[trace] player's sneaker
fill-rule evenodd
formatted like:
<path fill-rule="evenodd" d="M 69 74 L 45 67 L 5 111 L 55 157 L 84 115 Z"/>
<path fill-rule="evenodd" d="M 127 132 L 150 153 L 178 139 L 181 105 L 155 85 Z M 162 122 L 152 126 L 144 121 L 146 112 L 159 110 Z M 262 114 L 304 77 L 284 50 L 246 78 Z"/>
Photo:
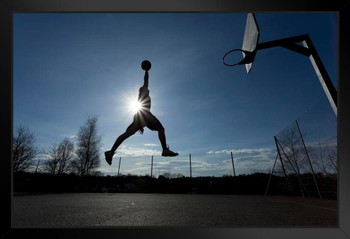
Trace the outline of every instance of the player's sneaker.
<path fill-rule="evenodd" d="M 162 156 L 169 157 L 179 156 L 178 155 L 178 153 L 174 152 L 169 149 L 169 147 L 165 148 L 167 149 L 163 149 Z"/>
<path fill-rule="evenodd" d="M 115 153 L 111 151 L 107 151 L 103 154 L 105 154 L 105 158 L 108 164 L 111 165 L 112 163 L 112 159 L 114 154 Z"/>

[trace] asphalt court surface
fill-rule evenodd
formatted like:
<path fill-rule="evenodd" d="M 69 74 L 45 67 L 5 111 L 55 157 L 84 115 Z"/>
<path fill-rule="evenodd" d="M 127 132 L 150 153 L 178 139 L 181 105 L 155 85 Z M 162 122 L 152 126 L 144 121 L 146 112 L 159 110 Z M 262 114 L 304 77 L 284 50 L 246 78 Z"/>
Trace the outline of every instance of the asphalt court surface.
<path fill-rule="evenodd" d="M 137 194 L 117 193 L 113 194 L 105 193 L 75 193 L 69 194 L 13 195 L 12 206 L 12 228 L 54 228 L 87 227 L 128 227 L 132 226 L 179 227 L 337 227 L 337 201 L 294 197 L 274 196 L 216 195 L 182 194 Z"/>

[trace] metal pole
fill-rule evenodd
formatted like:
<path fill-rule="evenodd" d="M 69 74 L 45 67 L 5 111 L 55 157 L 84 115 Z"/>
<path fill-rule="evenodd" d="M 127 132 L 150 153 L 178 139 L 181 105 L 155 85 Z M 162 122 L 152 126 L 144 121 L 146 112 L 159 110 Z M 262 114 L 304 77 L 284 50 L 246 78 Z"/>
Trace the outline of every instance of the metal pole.
<path fill-rule="evenodd" d="M 306 148 L 304 140 L 300 129 L 297 120 L 296 121 L 296 125 L 298 129 L 300 137 L 302 141 L 305 151 L 310 167 L 312 172 L 314 181 L 319 195 L 320 199 L 322 199 L 320 191 L 318 185 L 315 175 L 311 161 L 308 154 L 307 148 Z"/>
<path fill-rule="evenodd" d="M 304 33 L 304 35 L 300 35 L 288 38 L 281 39 L 260 43 L 257 46 L 256 50 L 261 50 L 276 47 L 283 47 L 303 55 L 309 57 L 314 69 L 317 76 L 329 101 L 334 112 L 337 117 L 337 91 L 334 86 L 318 54 L 316 49 L 313 44 L 309 35 Z M 302 42 L 303 46 L 297 44 L 298 42 Z"/>
<path fill-rule="evenodd" d="M 284 166 L 280 152 L 277 142 L 277 139 L 275 135 L 274 138 L 278 154 L 281 162 L 281 167 L 282 165 L 283 172 L 285 176 L 286 177 L 287 177 Z"/>
<path fill-rule="evenodd" d="M 121 161 L 121 156 L 119 160 L 118 173 L 118 178 L 119 176 L 120 169 Z"/>
<path fill-rule="evenodd" d="M 190 168 L 190 178 L 192 178 L 192 172 L 191 159 L 191 154 L 189 154 Z"/>
<path fill-rule="evenodd" d="M 233 153 L 231 151 L 231 158 L 232 162 L 233 172 L 234 178 L 236 176 L 235 171 L 235 169 L 233 157 Z"/>
<path fill-rule="evenodd" d="M 268 190 L 271 180 L 273 173 L 276 163 L 278 157 L 278 153 L 277 152 L 273 167 L 271 171 L 267 187 L 264 195 L 266 196 L 268 191 Z"/>
<path fill-rule="evenodd" d="M 333 110 L 336 116 L 337 116 L 337 92 L 325 68 L 308 34 L 306 37 L 304 41 L 302 42 L 304 47 L 308 48 L 309 49 L 311 53 L 309 57 L 310 60 L 314 68 L 316 74 L 330 103 Z"/>
<path fill-rule="evenodd" d="M 153 156 L 152 154 L 151 161 L 151 179 L 153 175 Z"/>

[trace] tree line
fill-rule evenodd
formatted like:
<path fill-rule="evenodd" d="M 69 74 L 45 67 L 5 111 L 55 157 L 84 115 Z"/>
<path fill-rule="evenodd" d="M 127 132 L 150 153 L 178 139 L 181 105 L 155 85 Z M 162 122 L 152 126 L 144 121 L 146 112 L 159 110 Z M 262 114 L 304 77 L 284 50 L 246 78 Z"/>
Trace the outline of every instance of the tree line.
<path fill-rule="evenodd" d="M 101 136 L 98 135 L 97 128 L 98 117 L 89 115 L 83 125 L 79 128 L 76 139 L 76 145 L 71 139 L 67 138 L 62 139 L 60 142 L 51 144 L 47 150 L 39 150 L 35 143 L 37 139 L 27 126 L 19 125 L 14 132 L 12 148 L 13 152 L 12 156 L 13 164 L 13 173 L 32 170 L 34 166 L 36 172 L 40 164 L 43 160 L 42 167 L 45 172 L 54 175 L 58 175 L 72 173 L 82 176 L 95 174 L 97 169 L 100 165 L 100 160 L 99 155 L 101 147 Z M 40 154 L 45 155 L 46 159 L 45 160 L 37 159 L 35 158 Z"/>
<path fill-rule="evenodd" d="M 35 144 L 35 135 L 25 126 L 18 126 L 13 137 L 13 171 L 15 172 L 32 170 L 37 171 L 40 163 L 44 172 L 54 175 L 70 173 L 74 173 L 82 176 L 96 174 L 100 164 L 100 159 L 99 157 L 101 145 L 101 138 L 98 134 L 97 129 L 97 122 L 98 120 L 96 116 L 89 116 L 84 123 L 79 129 L 74 143 L 70 138 L 63 138 L 60 142 L 51 144 L 49 149 L 39 151 Z M 286 129 L 278 135 L 278 140 L 281 152 L 281 160 L 282 166 L 287 174 L 300 175 L 310 170 L 304 149 L 301 145 L 301 139 L 295 127 L 291 127 Z M 307 146 L 308 155 L 316 172 L 321 173 L 327 176 L 333 176 L 337 174 L 337 156 L 336 147 L 332 147 L 325 144 Z M 39 154 L 46 155 L 46 160 L 41 159 L 35 160 Z"/>
<path fill-rule="evenodd" d="M 191 192 L 202 193 L 247 194 L 264 194 L 270 173 L 255 173 L 251 175 L 242 175 L 235 177 L 225 175 L 221 177 L 203 177 L 191 178 L 178 174 L 165 173 L 157 178 L 147 176 L 125 175 L 112 177 L 108 176 L 101 176 L 98 171 L 101 161 L 99 157 L 101 146 L 101 138 L 98 134 L 97 127 L 98 118 L 89 116 L 79 129 L 74 140 L 65 137 L 60 141 L 52 144 L 45 150 L 39 150 L 35 143 L 37 137 L 25 126 L 19 125 L 14 132 L 12 148 L 13 152 L 14 190 L 18 192 L 22 191 L 43 192 L 146 192 L 169 193 L 187 193 Z M 315 196 L 314 182 L 310 173 L 304 149 L 301 145 L 300 138 L 295 128 L 289 128 L 279 134 L 278 139 L 282 157 L 281 158 L 286 175 L 278 176 L 274 174 L 268 189 L 268 194 Z M 326 143 L 307 147 L 308 154 L 317 172 L 316 178 L 323 197 L 336 198 L 337 184 L 337 159 L 336 148 L 328 147 Z M 31 173 L 38 170 L 40 163 L 41 173 Z"/>
<path fill-rule="evenodd" d="M 314 186 L 311 174 L 303 174 L 301 177 L 306 186 L 305 191 L 301 191 L 299 181 L 296 176 L 290 176 L 286 177 L 274 175 L 266 192 L 267 186 L 270 176 L 268 173 L 255 173 L 246 175 L 213 177 L 214 176 L 200 177 L 171 177 L 167 174 L 156 177 L 133 175 L 110 176 L 90 175 L 81 176 L 74 174 L 69 174 L 53 175 L 46 173 L 37 173 L 19 172 L 14 175 L 14 192 L 19 194 L 24 193 L 177 193 L 186 194 L 190 193 L 207 194 L 255 195 L 282 195 L 312 197 L 318 198 L 318 193 L 314 190 Z M 337 199 L 337 179 L 321 174 L 317 176 L 322 198 L 333 199 Z"/>

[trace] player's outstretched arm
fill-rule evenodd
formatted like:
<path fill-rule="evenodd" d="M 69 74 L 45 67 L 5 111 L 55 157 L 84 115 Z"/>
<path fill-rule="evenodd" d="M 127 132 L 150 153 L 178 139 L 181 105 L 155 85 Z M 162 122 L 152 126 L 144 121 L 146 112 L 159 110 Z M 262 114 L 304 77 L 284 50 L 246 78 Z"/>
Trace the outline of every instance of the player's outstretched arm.
<path fill-rule="evenodd" d="M 148 72 L 146 69 L 144 79 L 144 83 L 143 87 L 146 88 L 148 88 L 148 81 L 149 77 Z"/>

